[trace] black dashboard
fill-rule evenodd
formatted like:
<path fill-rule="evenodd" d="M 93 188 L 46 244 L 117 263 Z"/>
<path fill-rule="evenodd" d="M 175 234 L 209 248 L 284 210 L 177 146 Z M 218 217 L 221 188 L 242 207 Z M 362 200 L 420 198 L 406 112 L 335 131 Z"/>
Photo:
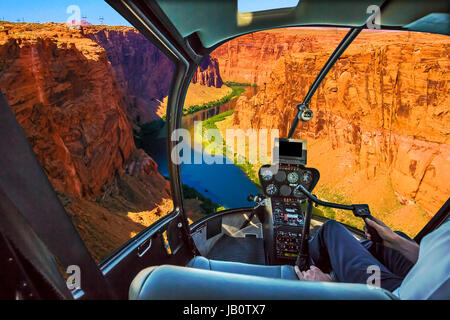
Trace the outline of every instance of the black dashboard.
<path fill-rule="evenodd" d="M 278 198 L 293 198 L 293 200 L 299 200 L 306 199 L 305 195 L 301 192 L 295 189 L 300 184 L 305 187 L 308 191 L 312 191 L 318 182 L 320 177 L 320 173 L 317 169 L 304 167 L 303 165 L 285 164 L 280 164 L 276 165 L 265 165 L 260 168 L 259 172 L 259 176 L 262 188 L 265 195 L 271 198 L 275 197 Z"/>
<path fill-rule="evenodd" d="M 259 178 L 263 191 L 266 196 L 266 211 L 269 216 L 270 225 L 266 228 L 269 233 L 268 237 L 270 240 L 266 248 L 266 252 L 269 252 L 268 259 L 271 263 L 280 264 L 297 259 L 304 236 L 305 231 L 304 228 L 309 228 L 309 220 L 305 222 L 305 214 L 303 204 L 307 199 L 305 195 L 299 188 L 300 185 L 311 193 L 319 181 L 320 174 L 317 169 L 306 167 L 307 159 L 307 141 L 305 140 L 276 138 L 273 151 L 274 164 L 262 166 L 259 171 Z M 306 232 L 306 236 L 305 240 L 307 240 L 309 232 Z"/>
<path fill-rule="evenodd" d="M 265 165 L 260 168 L 259 173 L 259 177 L 262 189 L 266 197 L 266 209 L 271 217 L 271 227 L 272 239 L 270 249 L 273 263 L 283 263 L 287 260 L 296 260 L 298 255 L 303 235 L 303 231 L 305 214 L 302 205 L 306 201 L 306 196 L 295 188 L 300 184 L 311 193 L 319 181 L 320 175 L 318 169 L 306 167 L 302 164 L 290 162 L 288 163 L 281 163 L 274 165 Z"/>

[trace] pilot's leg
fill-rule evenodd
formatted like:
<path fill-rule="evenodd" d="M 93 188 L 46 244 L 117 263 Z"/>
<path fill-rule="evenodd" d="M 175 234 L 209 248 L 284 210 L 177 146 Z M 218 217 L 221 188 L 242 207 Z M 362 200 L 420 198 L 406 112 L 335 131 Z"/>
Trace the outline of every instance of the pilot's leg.
<path fill-rule="evenodd" d="M 373 271 L 373 266 L 377 266 L 380 271 L 380 284 L 382 288 L 392 291 L 399 287 L 403 279 L 389 270 L 366 249 L 346 228 L 336 221 L 330 220 L 325 223 L 317 232 L 313 239 L 310 242 L 310 255 L 314 264 L 324 272 L 334 272 L 339 282 L 360 283 L 367 284 L 370 277 L 374 275 Z M 374 284 L 372 281 L 368 284 Z"/>
<path fill-rule="evenodd" d="M 382 263 L 391 271 L 395 274 L 403 278 L 406 277 L 407 274 L 414 265 L 413 263 L 397 251 L 386 247 L 379 243 L 374 243 L 369 240 L 361 242 L 364 247 L 368 249 L 368 251 Z M 403 233 L 398 231 L 394 232 L 411 241 L 413 241 L 410 237 Z"/>

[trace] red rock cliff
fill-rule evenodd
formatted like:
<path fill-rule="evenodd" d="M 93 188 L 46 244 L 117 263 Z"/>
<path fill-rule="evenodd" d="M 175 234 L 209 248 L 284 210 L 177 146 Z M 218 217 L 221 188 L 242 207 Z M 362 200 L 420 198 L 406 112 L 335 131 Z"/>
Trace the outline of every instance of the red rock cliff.
<path fill-rule="evenodd" d="M 203 60 L 203 61 L 196 71 L 192 79 L 192 83 L 198 83 L 205 86 L 212 87 L 221 88 L 223 84 L 222 77 L 221 79 L 218 60 L 209 56 Z"/>
<path fill-rule="evenodd" d="M 158 172 L 156 163 L 146 154 L 135 147 L 131 125 L 127 116 L 127 99 L 123 97 L 122 79 L 116 80 L 117 70 L 113 69 L 104 48 L 85 36 L 82 31 L 74 29 L 70 30 L 63 25 L 55 24 L 18 24 L 2 23 L 0 30 L 0 86 L 56 192 L 60 195 L 66 208 L 95 259 L 99 261 L 147 226 L 172 210 L 169 184 Z M 125 59 L 123 70 L 138 63 Z M 145 91 L 146 86 L 142 85 L 141 89 Z M 113 38 L 119 35 L 113 33 Z M 133 81 L 127 88 L 132 87 Z"/>
<path fill-rule="evenodd" d="M 18 120 L 31 142 L 33 147 L 57 192 L 83 197 L 98 196 L 103 185 L 110 181 L 115 172 L 123 170 L 124 163 L 135 149 L 131 129 L 104 50 L 90 40 L 82 38 L 79 34 L 56 28 L 40 32 L 28 32 L 25 27 L 10 30 L 8 36 L 5 31 L 0 32 L 0 85 Z"/>
<path fill-rule="evenodd" d="M 156 112 L 161 102 L 168 95 L 174 71 L 174 65 L 162 52 L 135 29 L 126 27 L 111 27 L 107 29 L 98 26 L 84 27 L 84 34 L 104 48 L 114 71 L 114 75 L 121 89 L 122 96 L 127 106 L 127 114 L 132 121 L 137 124 L 143 124 L 159 118 Z M 220 73 L 218 61 L 213 58 L 207 57 L 199 67 L 194 75 L 192 82 L 207 86 L 220 88 L 223 83 Z"/>
<path fill-rule="evenodd" d="M 104 48 L 112 67 L 123 97 L 127 106 L 127 113 L 131 120 L 137 124 L 149 122 L 158 118 L 156 111 L 160 103 L 168 94 L 173 76 L 174 68 L 174 64 L 155 46 L 150 42 L 135 29 L 126 27 L 111 27 L 107 29 L 103 27 L 94 26 L 84 28 L 85 35 Z"/>
<path fill-rule="evenodd" d="M 254 33 L 236 38 L 222 45 L 213 52 L 211 56 L 217 59 L 221 68 L 221 74 L 224 81 L 232 81 L 262 85 L 266 81 L 270 74 L 274 63 L 281 57 L 287 54 L 306 52 L 320 52 L 327 48 L 335 47 L 344 36 L 346 31 L 341 29 L 319 30 L 310 31 L 300 28 L 293 28 L 289 29 L 284 29 Z"/>
<path fill-rule="evenodd" d="M 322 83 L 312 100 L 311 107 L 316 116 L 311 123 L 299 125 L 295 137 L 307 137 L 312 145 L 317 145 L 314 156 L 310 151 L 310 165 L 317 165 L 322 172 L 322 180 L 336 186 L 346 179 L 356 182 L 349 177 L 359 172 L 366 179 L 352 186 L 372 186 L 369 196 L 374 198 L 379 191 L 374 183 L 379 176 L 388 175 L 393 190 L 402 204 L 416 204 L 433 214 L 447 199 L 450 193 L 450 104 L 449 88 L 450 72 L 450 41 L 448 37 L 428 34 L 391 32 L 383 33 L 363 32 L 336 64 Z M 240 97 L 234 116 L 234 123 L 242 128 L 276 128 L 281 130 L 281 136 L 286 136 L 296 112 L 295 107 L 305 96 L 310 85 L 334 48 L 330 46 L 327 50 L 314 53 L 308 52 L 283 56 L 277 61 L 269 77 L 256 96 L 250 99 Z"/>

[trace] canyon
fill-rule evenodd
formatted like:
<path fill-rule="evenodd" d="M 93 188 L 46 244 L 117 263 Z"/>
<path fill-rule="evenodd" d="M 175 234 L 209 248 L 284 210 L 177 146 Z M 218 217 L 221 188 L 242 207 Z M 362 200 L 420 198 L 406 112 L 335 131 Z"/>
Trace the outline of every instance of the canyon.
<path fill-rule="evenodd" d="M 206 56 L 204 60 L 200 64 L 193 76 L 192 81 L 193 84 L 197 84 L 197 83 L 201 85 L 210 87 L 221 88 L 223 84 L 223 81 L 220 72 L 219 64 L 218 60 L 210 56 Z"/>
<path fill-rule="evenodd" d="M 114 76 L 120 90 L 122 99 L 127 107 L 127 114 L 132 123 L 139 124 L 150 122 L 159 118 L 156 111 L 161 101 L 168 95 L 174 72 L 174 64 L 155 46 L 150 42 L 135 29 L 130 27 L 112 27 L 106 28 L 97 26 L 83 27 L 83 35 L 92 40 L 105 50 L 108 59 L 113 70 Z"/>
<path fill-rule="evenodd" d="M 414 235 L 444 203 L 450 193 L 450 187 L 447 182 L 450 177 L 450 98 L 449 94 L 450 66 L 449 56 L 450 42 L 446 36 L 400 32 L 378 32 L 364 31 L 347 50 L 332 69 L 320 86 L 312 100 L 310 107 L 316 113 L 313 122 L 300 124 L 294 138 L 307 138 L 309 146 L 309 164 L 321 171 L 321 181 L 317 188 L 341 195 L 345 200 L 369 202 L 373 204 L 375 215 L 384 218 L 392 226 L 404 225 L 407 232 Z M 261 84 L 258 93 L 253 98 L 239 97 L 231 125 L 243 129 L 280 129 L 280 136 L 286 136 L 296 112 L 295 106 L 301 102 L 309 87 L 335 47 L 334 43 L 320 52 L 287 52 L 273 64 L 270 74 L 254 81 Z M 240 51 L 241 56 L 250 56 L 256 52 L 266 52 L 264 42 L 246 45 Z M 246 69 L 224 74 L 240 80 L 250 76 Z M 228 47 L 240 46 L 239 40 L 232 40 Z M 219 59 L 234 59 L 227 54 L 225 58 L 213 53 Z M 278 51 L 273 51 L 274 60 L 279 56 Z M 258 38 L 271 37 L 273 33 Z M 272 59 L 262 54 L 266 60 Z"/>
<path fill-rule="evenodd" d="M 159 119 L 158 111 L 162 100 L 167 97 L 174 72 L 173 63 L 134 28 L 122 27 L 86 26 L 76 27 L 53 23 L 38 24 L 1 22 L 0 27 L 0 86 L 48 178 L 95 260 L 99 262 L 139 232 L 171 211 L 173 207 L 169 183 L 159 172 L 157 163 L 142 150 L 137 148 L 134 141 L 134 131 L 139 130 L 140 125 Z M 219 91 L 223 84 L 216 59 L 205 60 L 199 69 L 193 82 L 198 91 L 209 93 L 206 88 Z M 219 92 L 225 95 L 229 87 Z"/>
<path fill-rule="evenodd" d="M 217 60 L 221 69 L 221 75 L 224 81 L 231 81 L 261 85 L 265 83 L 270 75 L 274 64 L 278 59 L 286 55 L 295 53 L 316 52 L 322 52 L 336 47 L 345 35 L 346 30 L 342 29 L 327 30 L 306 28 L 287 28 L 258 32 L 241 36 L 223 44 L 212 52 L 211 56 Z"/>
<path fill-rule="evenodd" d="M 153 83 L 161 83 L 156 91 L 146 92 L 146 87 L 138 87 L 137 75 L 130 70 L 146 62 L 147 70 L 164 58 L 152 47 L 144 46 L 149 61 L 143 61 L 143 56 L 130 52 L 133 46 L 144 42 L 131 29 L 99 30 L 95 27 L 84 27 L 80 30 L 57 24 L 22 24 L 2 23 L 0 29 L 0 86 L 50 181 L 96 261 L 101 260 L 147 226 L 172 210 L 172 205 L 169 184 L 158 172 L 157 164 L 144 152 L 135 147 L 132 128 L 135 115 L 147 116 L 139 110 L 148 106 L 138 104 L 153 94 L 154 100 L 167 94 L 168 88 L 173 70 L 169 65 L 165 77 L 157 73 Z M 129 44 L 112 51 L 117 38 L 130 36 Z M 145 97 L 135 100 L 136 90 L 143 90 Z M 125 78 L 130 71 L 133 77 L 128 83 Z M 128 61 L 118 62 L 120 53 Z M 103 43 L 107 49 L 94 42 L 91 38 Z M 164 83 L 157 75 L 168 79 Z M 167 61 L 162 67 L 167 67 Z M 109 37 L 111 42 L 105 41 Z"/>
<path fill-rule="evenodd" d="M 41 24 L 11 23 L 1 22 L 0 27 L 0 86 L 25 133 L 50 181 L 96 261 L 100 261 L 136 234 L 172 210 L 169 182 L 158 172 L 158 164 L 134 143 L 134 134 L 140 126 L 162 117 L 174 70 L 173 63 L 133 28 L 125 27 L 85 26 L 78 29 L 55 23 Z M 316 116 L 312 122 L 299 125 L 295 138 L 308 138 L 309 164 L 322 171 L 318 194 L 332 201 L 334 195 L 349 201 L 370 202 L 376 216 L 383 218 L 392 228 L 401 225 L 408 234 L 415 234 L 447 199 L 450 192 L 449 185 L 445 183 L 450 178 L 449 41 L 445 36 L 411 33 L 363 31 L 338 61 L 319 88 L 310 105 Z M 238 98 L 233 116 L 229 118 L 226 127 L 246 129 L 280 129 L 281 136 L 285 136 L 295 115 L 295 106 L 301 102 L 314 78 L 347 31 L 339 29 L 317 29 L 292 28 L 254 33 L 234 39 L 215 50 L 195 72 L 187 101 L 197 104 L 227 95 L 232 90 L 223 84 L 225 80 L 259 85 L 255 95 L 245 95 Z M 352 222 L 339 213 L 335 213 L 341 222 Z"/>
<path fill-rule="evenodd" d="M 174 65 L 162 52 L 135 29 L 128 27 L 112 27 L 92 26 L 83 28 L 84 36 L 91 39 L 104 48 L 111 65 L 122 96 L 127 106 L 127 114 L 133 124 L 139 125 L 159 119 L 165 112 L 161 113 L 160 107 L 165 103 L 163 99 L 167 98 L 174 73 Z M 213 96 L 225 95 L 226 90 L 213 90 L 222 88 L 223 82 L 220 73 L 218 60 L 209 56 L 204 59 L 195 73 L 192 80 L 191 96 L 196 96 L 208 95 L 211 91 Z M 200 103 L 193 97 L 187 103 L 192 100 L 196 103 Z"/>

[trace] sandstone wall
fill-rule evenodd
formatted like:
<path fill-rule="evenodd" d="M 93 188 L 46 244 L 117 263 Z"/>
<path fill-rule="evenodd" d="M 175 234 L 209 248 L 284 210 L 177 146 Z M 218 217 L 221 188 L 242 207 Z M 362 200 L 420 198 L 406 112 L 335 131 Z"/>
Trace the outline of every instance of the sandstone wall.
<path fill-rule="evenodd" d="M 104 48 L 113 69 L 115 78 L 121 90 L 121 94 L 127 106 L 127 113 L 130 119 L 135 123 L 140 124 L 152 121 L 159 118 L 156 113 L 157 108 L 162 100 L 168 95 L 174 71 L 174 64 L 155 46 L 133 28 L 121 27 L 113 27 L 106 29 L 103 27 L 87 27 L 83 29 L 86 37 L 90 38 Z"/>
<path fill-rule="evenodd" d="M 163 96 L 167 93 L 164 88 L 167 74 L 141 74 L 152 71 L 150 65 L 162 58 L 145 45 L 142 53 L 126 53 L 134 45 L 140 45 L 139 40 L 128 30 L 129 44 L 116 49 L 111 46 L 120 44 L 122 33 L 116 30 L 99 32 L 95 35 L 113 38 L 104 48 L 86 36 L 87 30 L 69 29 L 59 24 L 21 24 L 1 23 L 0 34 L 0 86 L 48 177 L 94 258 L 98 262 L 142 230 L 172 210 L 172 205 L 169 183 L 158 172 L 157 164 L 143 151 L 135 148 L 132 129 L 127 112 L 134 109 L 125 93 L 142 93 L 138 100 L 143 101 L 150 95 Z M 144 70 L 139 74 L 144 84 L 139 84 L 136 73 L 140 62 Z M 148 84 L 159 83 L 155 91 L 148 92 Z M 131 82 L 124 81 L 126 76 L 131 76 Z M 121 61 L 118 54 L 124 55 Z M 148 79 L 153 75 L 156 79 Z M 111 51 L 108 58 L 107 50 Z"/>
<path fill-rule="evenodd" d="M 8 36 L 5 31 L 0 33 L 0 86 L 31 143 L 33 148 L 57 192 L 64 193 L 80 197 L 93 197 L 99 195 L 103 186 L 111 180 L 115 173 L 123 170 L 124 164 L 135 148 L 131 128 L 127 118 L 124 106 L 104 50 L 93 42 L 74 32 L 67 32 L 62 28 L 53 28 L 44 32 L 30 32 L 25 28 L 10 29 Z"/>
<path fill-rule="evenodd" d="M 114 75 L 117 81 L 127 108 L 127 114 L 134 124 L 143 124 L 158 119 L 157 111 L 160 104 L 168 95 L 174 72 L 174 64 L 162 52 L 135 29 L 126 27 L 111 27 L 107 28 L 96 26 L 84 27 L 84 34 L 104 48 L 114 71 Z M 205 86 L 220 88 L 223 84 L 217 59 L 207 57 L 195 72 L 192 83 L 198 83 Z"/>
<path fill-rule="evenodd" d="M 67 195 L 86 198 L 94 198 L 105 192 L 117 177 L 129 171 L 130 165 L 136 171 L 135 163 L 141 163 L 140 176 L 158 175 L 156 163 L 143 152 L 136 152 L 130 123 L 127 118 L 127 97 L 123 96 L 124 77 L 131 73 L 133 79 L 125 86 L 138 90 L 134 87 L 136 76 L 130 69 L 137 66 L 145 54 L 141 53 L 138 57 L 126 53 L 126 46 L 120 44 L 120 31 L 98 31 L 95 36 L 109 36 L 112 40 L 106 43 L 106 49 L 86 37 L 86 29 L 81 31 L 56 24 L 6 24 L 0 31 L 0 87 L 8 100 L 41 163 L 46 171 L 56 191 Z M 134 45 L 140 45 L 134 31 L 127 29 L 129 39 L 128 50 Z M 117 51 L 124 55 L 122 62 L 124 66 L 112 68 L 118 61 Z M 154 95 L 164 95 L 168 93 L 162 89 L 150 92 Z M 140 81 L 152 83 L 159 79 L 149 80 L 143 76 Z M 144 45 L 144 50 L 150 58 L 156 55 L 145 51 L 149 47 Z M 145 83 L 140 89 L 145 93 Z M 109 58 L 106 50 L 112 51 Z M 112 45 L 117 45 L 120 49 L 114 49 Z M 119 73 L 120 68 L 128 72 Z M 165 181 L 161 178 L 158 182 Z"/>
<path fill-rule="evenodd" d="M 223 80 L 222 79 L 220 73 L 219 63 L 217 59 L 207 56 L 203 61 L 196 71 L 192 79 L 192 83 L 198 83 L 201 85 L 211 87 L 221 88 L 223 84 Z"/>
<path fill-rule="evenodd" d="M 383 174 L 389 174 L 393 188 L 401 203 L 418 203 L 428 212 L 433 213 L 445 202 L 450 194 L 450 186 L 447 182 L 450 178 L 450 98 L 449 91 L 450 69 L 449 53 L 450 41 L 444 36 L 410 33 L 367 33 L 352 45 L 330 72 L 317 91 L 310 105 L 316 116 L 311 123 L 299 125 L 295 137 L 309 137 L 311 141 L 326 141 L 321 150 L 327 155 L 321 164 L 324 168 L 333 163 L 349 161 L 346 174 L 350 175 L 356 171 L 363 172 L 366 179 L 372 180 Z M 286 136 L 296 112 L 295 107 L 302 100 L 315 77 L 333 49 L 329 49 L 315 53 L 288 54 L 278 60 L 269 76 L 255 97 L 249 99 L 242 97 L 238 102 L 233 122 L 243 128 L 279 128 L 282 136 Z M 340 148 L 345 148 L 344 159 L 332 158 Z"/>
<path fill-rule="evenodd" d="M 273 64 L 281 57 L 287 54 L 306 52 L 319 52 L 329 48 L 334 48 L 344 36 L 346 31 L 342 29 L 308 31 L 303 28 L 291 29 L 284 29 L 254 33 L 236 38 L 222 45 L 213 52 L 211 56 L 217 59 L 221 68 L 221 74 L 224 81 L 232 81 L 262 85 L 266 82 L 272 70 Z"/>

